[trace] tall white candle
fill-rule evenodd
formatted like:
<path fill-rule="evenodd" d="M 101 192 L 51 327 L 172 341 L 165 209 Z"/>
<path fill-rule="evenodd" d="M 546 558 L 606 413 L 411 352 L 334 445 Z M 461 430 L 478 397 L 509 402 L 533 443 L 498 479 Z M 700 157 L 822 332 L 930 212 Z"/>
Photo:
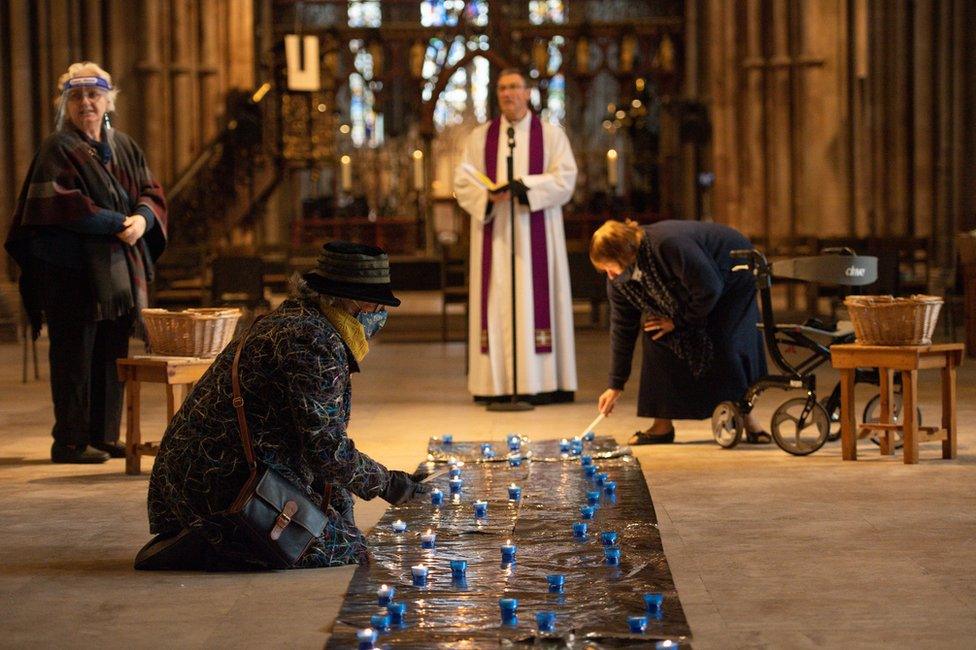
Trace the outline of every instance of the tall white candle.
<path fill-rule="evenodd" d="M 413 151 L 412 155 L 413 163 L 413 188 L 418 192 L 423 191 L 425 186 L 424 177 L 424 158 L 423 151 L 419 149 Z"/>
<path fill-rule="evenodd" d="M 607 160 L 607 177 L 608 183 L 611 187 L 615 187 L 618 183 L 618 171 L 617 167 L 618 161 L 618 155 L 615 149 L 609 149 L 606 154 Z"/>
<path fill-rule="evenodd" d="M 350 192 L 352 188 L 352 180 L 351 157 L 348 155 L 343 155 L 340 160 L 341 166 L 341 188 L 343 192 Z"/>

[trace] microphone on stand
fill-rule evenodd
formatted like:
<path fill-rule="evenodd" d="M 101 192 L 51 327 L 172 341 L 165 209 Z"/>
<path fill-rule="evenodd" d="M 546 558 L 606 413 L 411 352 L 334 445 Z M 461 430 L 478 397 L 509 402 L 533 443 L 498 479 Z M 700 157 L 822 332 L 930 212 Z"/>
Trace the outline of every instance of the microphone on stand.
<path fill-rule="evenodd" d="M 509 189 L 510 225 L 510 255 L 511 289 L 512 345 L 512 368 L 513 376 L 512 393 L 510 402 L 490 402 L 486 410 L 493 411 L 525 411 L 534 409 L 533 405 L 518 399 L 517 327 L 516 308 L 516 279 L 515 275 L 516 243 L 515 235 L 516 223 L 516 205 L 515 198 L 511 185 L 514 180 L 514 163 L 515 131 L 513 126 L 509 125 L 506 132 L 508 149 L 507 166 Z"/>

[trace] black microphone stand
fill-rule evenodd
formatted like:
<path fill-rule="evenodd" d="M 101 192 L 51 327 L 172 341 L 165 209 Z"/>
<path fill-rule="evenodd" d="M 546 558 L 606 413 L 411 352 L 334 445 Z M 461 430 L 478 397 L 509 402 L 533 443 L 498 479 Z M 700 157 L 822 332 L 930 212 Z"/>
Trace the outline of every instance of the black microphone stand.
<path fill-rule="evenodd" d="M 512 350 L 512 363 L 513 381 L 511 398 L 509 402 L 490 402 L 486 410 L 504 412 L 533 410 L 534 406 L 527 402 L 518 400 L 517 355 L 516 283 L 516 200 L 511 184 L 514 179 L 514 160 L 515 134 L 513 126 L 509 125 L 507 131 L 508 156 L 506 161 L 509 187 L 510 227 L 510 255 L 511 289 Z"/>

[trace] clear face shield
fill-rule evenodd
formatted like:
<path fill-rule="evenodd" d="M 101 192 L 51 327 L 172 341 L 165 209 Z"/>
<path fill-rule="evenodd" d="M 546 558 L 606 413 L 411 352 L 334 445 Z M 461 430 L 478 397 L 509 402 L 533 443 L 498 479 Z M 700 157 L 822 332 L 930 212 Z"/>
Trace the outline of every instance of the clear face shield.
<path fill-rule="evenodd" d="M 55 130 L 61 130 L 65 124 L 66 108 L 69 101 L 79 101 L 84 98 L 94 98 L 107 95 L 113 90 L 112 85 L 105 78 L 95 75 L 75 77 L 70 79 L 63 85 L 61 94 L 57 100 L 55 114 Z M 107 131 L 112 128 L 109 117 L 109 113 L 107 110 L 104 116 L 104 127 Z"/>

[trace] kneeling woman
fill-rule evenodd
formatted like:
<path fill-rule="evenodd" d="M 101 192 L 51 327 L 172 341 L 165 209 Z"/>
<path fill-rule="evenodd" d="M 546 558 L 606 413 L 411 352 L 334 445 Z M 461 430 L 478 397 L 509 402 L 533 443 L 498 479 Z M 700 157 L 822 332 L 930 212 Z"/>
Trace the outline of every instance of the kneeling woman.
<path fill-rule="evenodd" d="M 589 255 L 595 267 L 608 275 L 608 295 L 611 307 L 611 369 L 608 389 L 599 397 L 599 411 L 609 416 L 629 377 L 633 352 L 638 335 L 643 330 L 643 354 L 637 416 L 656 418 L 649 429 L 635 433 L 628 444 L 671 443 L 674 439 L 673 419 L 707 419 L 720 401 L 741 399 L 751 383 L 767 372 L 762 338 L 756 326 L 759 319 L 754 279 L 750 273 L 732 273 L 731 250 L 753 248 L 747 238 L 732 228 L 717 224 L 686 221 L 665 221 L 644 227 L 630 221 L 608 221 L 593 234 Z M 746 417 L 747 441 L 767 443 L 771 440 L 752 414 Z"/>

